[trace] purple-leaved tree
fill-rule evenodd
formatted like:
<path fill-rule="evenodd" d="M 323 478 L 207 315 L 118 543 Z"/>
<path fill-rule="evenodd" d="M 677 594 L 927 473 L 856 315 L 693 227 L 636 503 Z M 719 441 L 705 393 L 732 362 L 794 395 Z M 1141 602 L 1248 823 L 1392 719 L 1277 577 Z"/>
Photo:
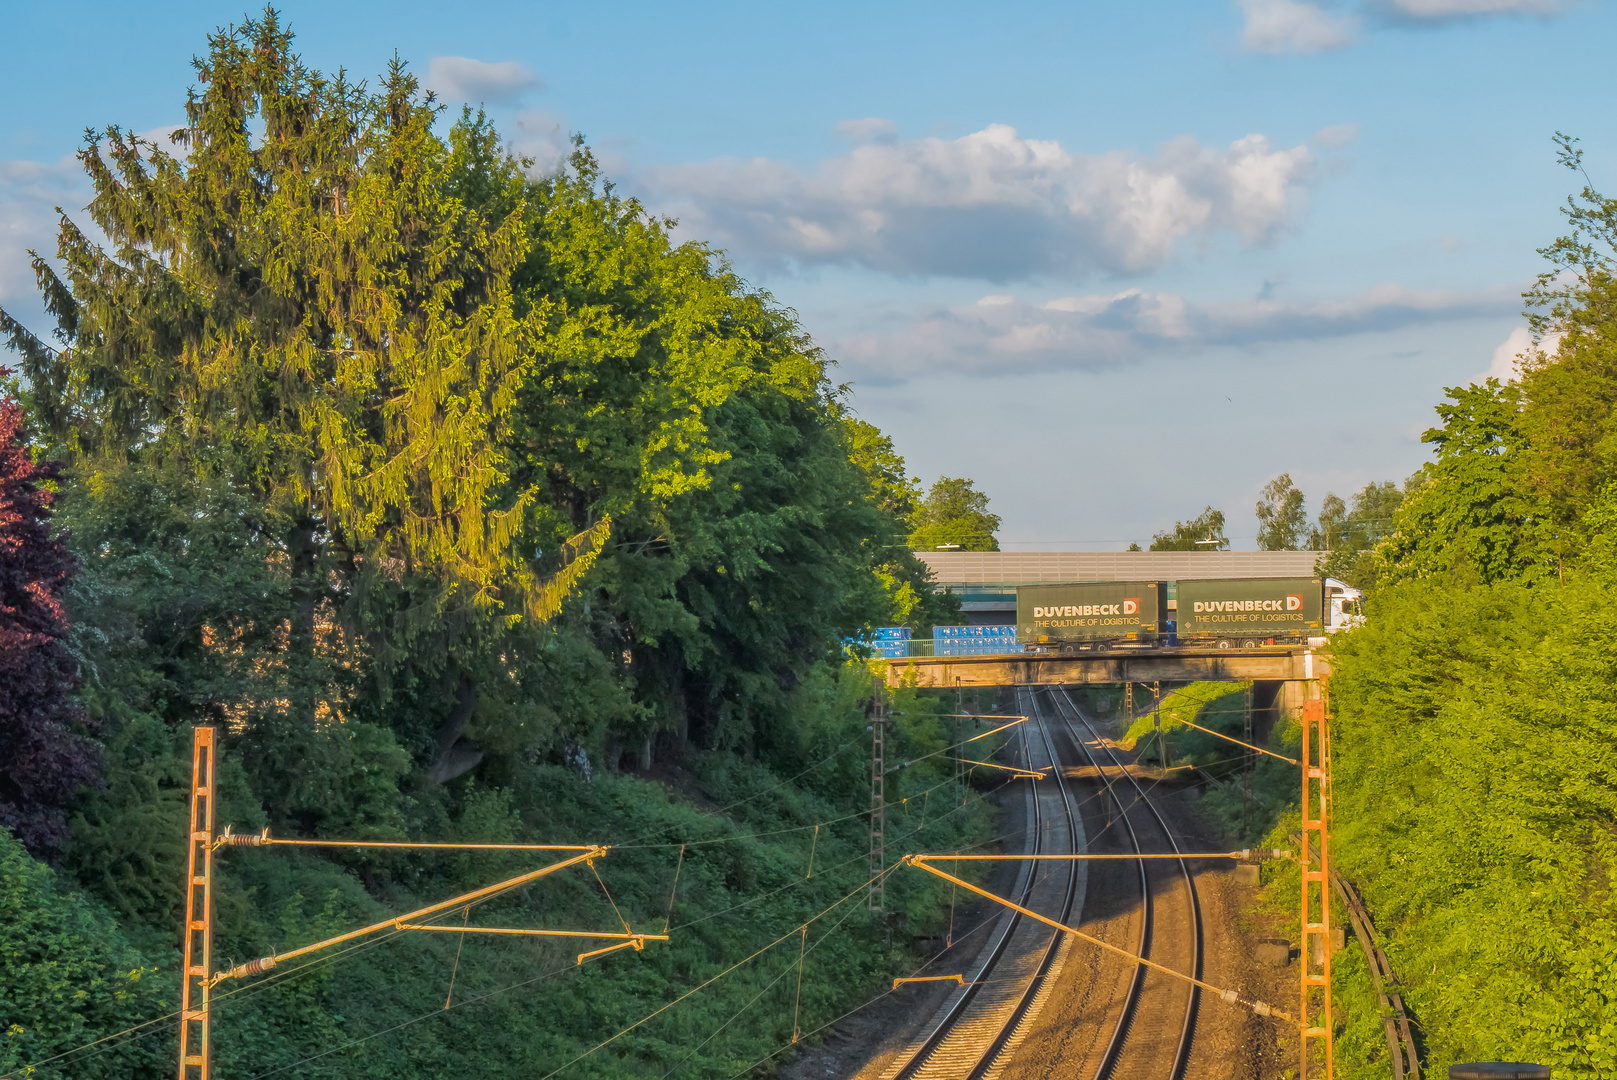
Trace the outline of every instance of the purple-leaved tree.
<path fill-rule="evenodd" d="M 73 695 L 79 680 L 77 666 L 65 643 L 69 626 L 59 596 L 75 570 L 75 561 L 60 539 L 51 535 L 50 522 L 53 493 L 45 485 L 57 475 L 55 463 L 35 464 L 29 451 L 22 410 L 14 400 L 0 397 L 0 825 L 9 826 L 33 853 L 47 858 L 59 853 L 67 838 L 67 808 L 76 791 L 99 778 L 99 746 L 86 733 L 83 712 Z"/>

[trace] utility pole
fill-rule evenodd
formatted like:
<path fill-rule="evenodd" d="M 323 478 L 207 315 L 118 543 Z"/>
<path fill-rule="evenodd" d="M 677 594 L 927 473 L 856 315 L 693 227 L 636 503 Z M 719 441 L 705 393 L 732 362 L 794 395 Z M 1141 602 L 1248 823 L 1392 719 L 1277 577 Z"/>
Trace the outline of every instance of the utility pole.
<path fill-rule="evenodd" d="M 212 876 L 215 791 L 215 727 L 193 727 L 193 767 L 189 810 L 188 859 L 180 1014 L 179 1080 L 210 1080 L 210 1009 L 212 922 Z"/>
<path fill-rule="evenodd" d="M 1299 854 L 1301 885 L 1301 955 L 1300 1018 L 1303 1026 L 1299 1080 L 1307 1080 L 1311 1040 L 1324 1040 L 1325 1076 L 1334 1076 L 1334 1033 L 1331 985 L 1331 951 L 1328 822 L 1330 798 L 1330 762 L 1328 730 L 1323 697 L 1303 703 L 1302 716 L 1301 770 L 1302 774 L 1301 805 L 1302 842 Z M 1310 1025 L 1310 1009 L 1315 987 L 1323 993 L 1318 1022 Z M 1318 851 L 1317 864 L 1311 856 L 1315 843 Z"/>
<path fill-rule="evenodd" d="M 644 950 L 646 941 L 668 941 L 669 934 L 637 933 L 624 920 L 623 932 L 499 927 L 422 923 L 416 920 L 436 918 L 572 866 L 590 865 L 610 851 L 610 846 L 580 844 L 436 843 L 271 838 L 268 828 L 257 834 L 235 834 L 228 823 L 217 836 L 215 830 L 217 797 L 216 728 L 209 726 L 193 727 L 193 764 L 187 839 L 188 850 L 179 1033 L 178 1080 L 209 1080 L 211 1073 L 211 988 L 220 981 L 256 977 L 289 960 L 385 930 L 603 939 L 618 943 L 578 954 L 577 963 L 625 949 Z M 215 973 L 212 968 L 212 878 L 214 849 L 272 846 L 328 848 L 426 849 L 564 852 L 570 856 L 554 863 L 408 913 L 313 943 L 251 960 Z M 877 777 L 880 773 L 880 724 L 878 720 Z M 607 901 L 617 909 L 608 892 Z"/>
<path fill-rule="evenodd" d="M 1166 772 L 1170 765 L 1166 732 L 1162 729 L 1161 718 L 1161 697 L 1160 680 L 1153 683 L 1153 694 L 1154 722 L 1159 738 L 1159 750 L 1162 760 L 1162 769 Z"/>
<path fill-rule="evenodd" d="M 884 834 L 885 829 L 884 732 L 886 718 L 884 681 L 877 679 L 871 713 L 873 740 L 871 791 L 870 847 L 868 866 L 868 902 L 870 911 L 879 913 L 884 910 L 884 873 L 885 867 Z"/>
<path fill-rule="evenodd" d="M 956 748 L 954 754 L 954 781 L 960 797 L 960 805 L 964 806 L 966 802 L 966 767 L 960 747 L 964 741 L 965 722 L 963 705 L 963 689 L 961 685 L 961 678 L 957 676 L 957 716 L 953 719 L 954 737 L 953 742 Z"/>
<path fill-rule="evenodd" d="M 1256 756 L 1249 748 L 1243 751 L 1243 804 L 1242 833 L 1243 841 L 1250 828 L 1253 773 Z M 1248 681 L 1245 688 L 1243 742 L 1249 746 L 1254 742 L 1253 717 L 1253 683 Z"/>

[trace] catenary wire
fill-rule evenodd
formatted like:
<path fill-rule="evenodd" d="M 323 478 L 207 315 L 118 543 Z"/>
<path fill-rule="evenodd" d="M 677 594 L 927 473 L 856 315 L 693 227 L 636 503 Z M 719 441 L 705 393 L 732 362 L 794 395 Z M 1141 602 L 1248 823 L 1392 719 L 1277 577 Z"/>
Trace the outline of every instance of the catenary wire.
<path fill-rule="evenodd" d="M 210 1003 L 211 1008 L 229 1003 L 234 1004 L 275 988 L 309 973 L 315 969 L 347 957 L 354 953 L 377 947 L 390 941 L 404 933 L 409 933 L 413 931 L 396 930 L 359 944 L 348 947 L 330 955 L 321 957 L 291 969 L 276 973 L 265 979 L 213 996 Z M 128 1045 L 157 1033 L 157 1030 L 147 1031 L 143 1034 L 131 1039 L 122 1038 L 148 1028 L 154 1028 L 178 1017 L 179 1011 L 174 1011 L 167 1014 L 67 1050 L 48 1058 L 38 1060 L 22 1067 L 25 1071 L 69 1057 L 94 1047 L 102 1047 L 90 1056 L 97 1056 Z M 861 741 L 862 736 L 857 736 L 844 744 L 825 758 L 812 764 L 790 777 L 771 787 L 723 807 L 705 812 L 705 816 L 716 816 L 768 794 L 789 784 L 817 768 L 836 759 L 850 747 Z M 704 841 L 695 841 L 680 844 L 682 861 L 684 847 L 744 839 L 776 835 L 834 824 L 868 815 L 872 812 L 867 809 L 823 822 L 746 834 L 741 834 Z M 789 884 L 743 903 L 675 928 L 680 929 L 750 905 L 793 886 Z M 902 762 L 891 771 L 898 770 L 942 754 L 983 737 L 978 735 L 920 757 Z M 510 890 L 502 890 L 465 906 L 464 910 L 469 912 L 470 906 L 478 906 L 501 895 Z M 673 846 L 673 844 L 637 844 L 632 842 L 611 846 L 625 848 L 645 848 L 663 846 Z M 917 795 L 925 795 L 936 789 L 953 784 L 953 780 L 944 781 L 924 790 Z M 940 822 L 951 815 L 960 808 L 956 807 L 930 822 L 923 823 L 923 827 Z M 617 908 L 603 882 L 601 882 L 602 889 L 616 914 Z M 841 868 L 866 856 L 862 854 L 852 859 L 836 865 L 833 870 Z M 889 806 L 901 806 L 917 796 L 911 796 L 885 805 Z M 482 995 L 446 1008 L 472 1003 L 490 995 Z M 120 1039 L 124 1039 L 115 1046 L 104 1045 Z M 883 871 L 879 877 L 891 872 L 896 866 Z M 984 843 L 997 842 L 998 838 Z M 654 835 L 647 832 L 641 836 Z M 984 845 L 971 845 L 977 848 Z"/>
<path fill-rule="evenodd" d="M 798 933 L 795 926 L 791 931 L 757 950 L 747 957 L 631 1024 L 539 1079 L 548 1080 L 569 1068 L 681 1002 L 694 995 Z M 809 919 L 805 924 L 811 924 L 869 887 L 871 883 L 888 875 L 897 869 L 897 865 L 885 869 L 860 884 L 841 898 Z"/>
<path fill-rule="evenodd" d="M 692 1049 L 688 1054 L 665 1073 L 661 1080 L 665 1080 L 692 1058 L 704 1046 L 711 1041 L 749 1010 L 758 1000 L 791 972 L 794 965 L 787 965 L 782 969 L 781 973 L 774 978 L 740 1009 Z M 803 962 L 807 955 L 812 953 L 843 925 L 859 908 L 855 907 L 850 909 L 817 940 L 814 945 L 802 951 L 796 966 L 800 973 Z"/>

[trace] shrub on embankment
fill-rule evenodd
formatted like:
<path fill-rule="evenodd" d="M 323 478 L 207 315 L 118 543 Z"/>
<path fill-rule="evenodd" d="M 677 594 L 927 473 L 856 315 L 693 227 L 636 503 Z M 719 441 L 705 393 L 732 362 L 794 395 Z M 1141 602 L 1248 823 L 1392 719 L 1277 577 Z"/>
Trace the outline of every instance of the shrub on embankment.
<path fill-rule="evenodd" d="M 1555 1066 L 1558 1076 L 1610 1076 L 1617 1068 L 1617 754 L 1617 585 L 1607 578 L 1581 575 L 1564 584 L 1529 587 L 1513 583 L 1463 587 L 1418 580 L 1384 591 L 1373 600 L 1370 624 L 1334 641 L 1335 854 L 1340 867 L 1360 884 L 1388 941 L 1387 952 L 1426 1035 L 1433 1069 L 1459 1059 L 1542 1060 Z"/>
<path fill-rule="evenodd" d="M 469 912 L 470 925 L 617 930 L 619 914 L 638 931 L 660 932 L 667 918 L 671 939 L 578 966 L 573 955 L 602 943 L 416 933 L 389 935 L 301 970 L 294 961 L 259 979 L 219 984 L 214 1013 L 214 1058 L 221 1075 L 426 1078 L 473 1068 L 482 1075 L 532 1078 L 566 1066 L 565 1077 L 729 1076 L 791 1043 L 794 1024 L 807 1033 L 876 992 L 908 955 L 907 936 L 868 914 L 865 896 L 869 749 L 859 694 L 861 668 L 844 684 L 822 685 L 821 709 L 801 716 L 809 729 L 796 782 L 738 754 L 694 756 L 664 782 L 540 763 L 518 769 L 507 788 L 457 784 L 448 799 L 420 799 L 410 835 L 472 842 L 605 843 L 618 845 L 596 867 L 562 871 Z M 0 1075 L 172 1011 L 179 959 L 163 918 L 115 920 L 103 904 L 62 881 L 7 837 L 0 840 L 5 877 L 0 889 Z M 539 866 L 556 856 L 485 853 L 322 855 L 272 848 L 224 850 L 218 857 L 216 962 L 221 966 L 329 936 Z M 946 754 L 896 772 L 888 782 L 892 842 L 940 850 L 969 848 L 986 840 L 990 815 L 980 794 L 960 801 Z M 165 1023 L 38 1068 L 38 1077 L 158 1077 L 173 1074 L 173 1024 Z M 944 706 L 900 691 L 887 746 L 894 760 L 914 759 L 945 745 Z M 899 870 L 887 879 L 887 903 L 914 935 L 933 932 L 947 909 L 948 887 L 927 875 Z M 237 827 L 259 825 L 245 792 L 228 790 L 241 771 L 228 760 L 220 772 Z M 592 1048 L 715 977 L 713 983 L 591 1054 Z"/>

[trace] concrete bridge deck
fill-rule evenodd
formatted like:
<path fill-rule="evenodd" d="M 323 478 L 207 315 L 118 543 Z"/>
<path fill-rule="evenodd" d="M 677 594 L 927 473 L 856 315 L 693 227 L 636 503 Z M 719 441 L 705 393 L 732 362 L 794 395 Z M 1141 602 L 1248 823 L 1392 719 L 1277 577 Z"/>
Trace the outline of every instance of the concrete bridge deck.
<path fill-rule="evenodd" d="M 1000 655 L 985 655 L 899 658 L 888 660 L 886 681 L 892 686 L 909 684 L 929 688 L 980 687 L 1055 684 L 1106 684 L 1211 680 L 1230 681 L 1291 682 L 1321 679 L 1329 674 L 1326 658 L 1313 647 L 1266 646 L 1255 649 L 1180 648 L 1100 650 L 1066 654 L 1020 652 Z"/>

